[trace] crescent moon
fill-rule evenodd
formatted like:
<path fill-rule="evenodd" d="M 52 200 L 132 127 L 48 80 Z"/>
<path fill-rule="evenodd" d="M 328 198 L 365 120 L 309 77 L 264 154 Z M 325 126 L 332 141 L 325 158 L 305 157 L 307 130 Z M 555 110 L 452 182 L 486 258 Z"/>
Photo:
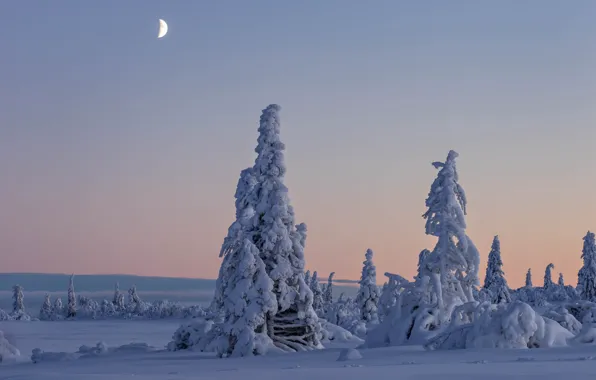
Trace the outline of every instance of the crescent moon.
<path fill-rule="evenodd" d="M 166 22 L 164 20 L 160 19 L 159 20 L 159 26 L 158 35 L 158 39 L 162 38 L 167 34 L 168 30 L 168 26 Z"/>

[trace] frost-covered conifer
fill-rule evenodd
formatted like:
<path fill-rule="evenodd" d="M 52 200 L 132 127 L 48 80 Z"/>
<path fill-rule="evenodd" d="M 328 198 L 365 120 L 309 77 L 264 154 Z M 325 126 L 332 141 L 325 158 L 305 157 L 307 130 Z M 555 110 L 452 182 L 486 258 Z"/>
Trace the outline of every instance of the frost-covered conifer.
<path fill-rule="evenodd" d="M 321 288 L 320 283 L 318 279 L 318 272 L 314 271 L 311 278 L 310 285 L 310 289 L 312 292 L 313 298 L 313 302 L 312 307 L 318 314 L 322 313 L 324 304 L 323 292 Z"/>
<path fill-rule="evenodd" d="M 531 268 L 529 268 L 526 274 L 525 281 L 525 285 L 526 287 L 531 288 L 533 287 L 532 281 L 532 277 Z"/>
<path fill-rule="evenodd" d="M 564 277 L 562 273 L 559 273 L 558 284 L 559 286 L 564 287 L 565 285 L 564 281 Z"/>
<path fill-rule="evenodd" d="M 74 274 L 70 277 L 67 297 L 68 301 L 67 306 L 67 318 L 71 318 L 76 316 L 77 310 L 77 305 L 74 287 Z"/>
<path fill-rule="evenodd" d="M 114 294 L 112 302 L 116 310 L 123 310 L 125 306 L 124 303 L 124 296 L 120 290 L 118 281 L 117 283 L 116 281 L 114 290 Z"/>
<path fill-rule="evenodd" d="M 13 288 L 13 314 L 16 315 L 21 315 L 25 314 L 24 296 L 23 291 L 23 287 L 19 285 L 14 285 Z"/>
<path fill-rule="evenodd" d="M 551 264 L 548 264 L 545 270 L 544 281 L 544 285 L 542 286 L 546 289 L 550 288 L 550 287 L 554 286 L 554 284 L 552 280 L 551 270 L 554 269 L 554 264 L 550 263 Z"/>
<path fill-rule="evenodd" d="M 582 253 L 583 265 L 578 274 L 578 287 L 580 290 L 580 295 L 582 299 L 594 302 L 596 302 L 596 249 L 595 234 L 589 231 L 583 239 L 584 240 Z"/>
<path fill-rule="evenodd" d="M 39 315 L 40 320 L 51 320 L 53 312 L 52 307 L 50 296 L 50 294 L 46 293 L 45 296 L 44 301 L 41 307 Z"/>
<path fill-rule="evenodd" d="M 53 315 L 60 317 L 63 317 L 64 313 L 64 308 L 63 303 L 60 297 L 58 297 L 54 302 L 53 311 Z"/>
<path fill-rule="evenodd" d="M 274 104 L 267 107 L 263 112 L 260 119 L 258 144 L 255 150 L 257 155 L 253 168 L 244 171 L 236 193 L 237 203 L 237 220 L 230 228 L 221 251 L 224 258 L 220 271 L 216 295 L 212 305 L 223 304 L 222 296 L 232 284 L 225 276 L 231 272 L 227 268 L 237 267 L 238 251 L 246 239 L 256 247 L 260 259 L 264 265 L 266 275 L 272 280 L 273 284 L 271 291 L 275 300 L 276 310 L 265 315 L 266 333 L 276 347 L 286 351 L 301 351 L 320 347 L 321 327 L 313 307 L 313 294 L 304 281 L 304 248 L 307 230 L 305 224 L 294 225 L 294 211 L 289 202 L 288 189 L 283 183 L 286 170 L 283 151 L 285 147 L 280 139 L 279 106 Z M 214 330 L 230 331 L 225 323 Z M 231 316 L 226 315 L 224 320 L 230 320 Z M 243 323 L 244 319 L 240 319 L 235 323 Z M 257 349 L 254 353 L 263 353 Z"/>
<path fill-rule="evenodd" d="M 264 354 L 274 343 L 268 335 L 268 328 L 273 327 L 266 324 L 268 317 L 277 311 L 276 299 L 273 290 L 273 282 L 265 270 L 265 266 L 260 257 L 257 247 L 249 240 L 245 239 L 243 246 L 234 250 L 230 254 L 229 264 L 225 269 L 224 276 L 230 281 L 223 289 L 223 299 L 225 320 L 223 326 L 223 331 L 226 335 L 218 349 L 220 355 L 231 356 L 247 356 L 257 354 Z"/>
<path fill-rule="evenodd" d="M 464 190 L 459 184 L 455 161 L 458 156 L 457 152 L 450 150 L 445 162 L 434 162 L 433 167 L 440 169 L 426 200 L 427 211 L 423 216 L 426 220 L 426 234 L 438 237 L 437 245 L 427 260 L 439 307 L 443 309 L 447 302 L 446 298 L 458 298 L 464 302 L 474 300 L 472 290 L 479 282 L 478 277 L 479 253 L 472 241 L 465 233 L 466 224 L 465 219 L 467 202 Z"/>
<path fill-rule="evenodd" d="M 500 248 L 500 242 L 498 236 L 495 236 L 491 248 L 488 259 L 484 288 L 488 290 L 491 295 L 491 303 L 511 302 L 511 298 L 506 280 L 504 277 L 504 273 L 502 269 L 503 264 L 502 262 Z"/>
<path fill-rule="evenodd" d="M 132 312 L 140 315 L 144 312 L 143 303 L 138 294 L 137 290 L 136 285 L 134 285 L 128 291 L 129 295 L 128 299 L 129 307 L 128 305 L 129 311 L 130 312 Z"/>
<path fill-rule="evenodd" d="M 310 270 L 307 270 L 305 274 L 304 281 L 306 285 L 310 287 L 311 281 L 311 274 Z"/>
<path fill-rule="evenodd" d="M 333 302 L 333 278 L 335 274 L 335 272 L 331 272 L 329 275 L 327 285 L 325 288 L 325 291 L 323 297 L 325 308 L 329 307 Z"/>
<path fill-rule="evenodd" d="M 312 305 L 313 299 L 311 291 L 304 282 L 304 250 L 306 235 L 306 224 L 294 225 L 294 211 L 289 201 L 288 190 L 284 183 L 286 169 L 283 152 L 286 146 L 280 141 L 280 125 L 279 114 L 280 106 L 273 104 L 264 109 L 260 119 L 258 144 L 255 150 L 257 157 L 252 170 L 257 179 L 250 204 L 254 204 L 254 214 L 250 223 L 250 229 L 246 232 L 256 246 L 265 265 L 266 271 L 274 283 L 273 291 L 277 299 L 278 311 L 269 323 L 272 327 L 269 333 L 276 346 L 284 350 L 297 351 L 320 348 L 321 327 Z"/>
<path fill-rule="evenodd" d="M 423 271 L 423 267 L 426 260 L 427 260 L 431 253 L 428 249 L 423 249 L 419 254 L 417 268 L 417 273 L 415 277 L 414 276 L 414 280 L 419 280 L 424 276 L 421 274 Z"/>
<path fill-rule="evenodd" d="M 361 310 L 361 317 L 364 322 L 369 323 L 378 323 L 378 303 L 380 296 L 378 287 L 376 283 L 376 268 L 372 260 L 373 256 L 373 251 L 369 248 L 365 254 L 365 261 L 363 262 L 363 266 L 361 278 L 359 282 L 360 286 L 357 294 L 356 301 Z"/>

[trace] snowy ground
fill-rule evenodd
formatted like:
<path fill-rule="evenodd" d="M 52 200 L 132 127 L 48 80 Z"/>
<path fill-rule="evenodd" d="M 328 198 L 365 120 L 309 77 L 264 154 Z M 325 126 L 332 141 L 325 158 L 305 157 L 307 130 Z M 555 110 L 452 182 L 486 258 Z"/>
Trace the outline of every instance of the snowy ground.
<path fill-rule="evenodd" d="M 555 349 L 459 351 L 427 352 L 417 347 L 401 347 L 361 350 L 363 359 L 337 362 L 341 347 L 333 347 L 320 352 L 241 359 L 216 359 L 201 353 L 176 352 L 120 353 L 70 361 L 33 363 L 5 364 L 0 366 L 0 380 L 74 380 L 84 379 L 95 380 L 112 379 L 117 380 L 135 378 L 146 380 L 178 380 L 195 379 L 230 380 L 243 379 L 275 380 L 358 379 L 433 379 L 439 376 L 443 379 L 477 379 L 480 375 L 482 380 L 501 379 L 569 379 L 593 379 L 596 372 L 596 346 Z M 81 321 L 77 322 L 1 322 L 0 329 L 14 338 L 26 361 L 32 349 L 38 347 L 46 351 L 58 351 L 75 352 L 83 344 L 93 346 L 99 341 L 104 341 L 110 346 L 118 346 L 133 342 L 143 342 L 156 347 L 164 347 L 179 324 L 175 321 Z"/>

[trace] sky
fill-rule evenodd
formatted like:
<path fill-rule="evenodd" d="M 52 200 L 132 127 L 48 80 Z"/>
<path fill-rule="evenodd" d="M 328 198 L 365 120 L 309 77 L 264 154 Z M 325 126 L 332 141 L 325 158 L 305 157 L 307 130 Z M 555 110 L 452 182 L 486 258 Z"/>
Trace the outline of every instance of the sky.
<path fill-rule="evenodd" d="M 307 223 L 309 231 L 306 247 L 307 268 L 325 275 L 334 270 L 337 278 L 359 279 L 366 248 L 374 249 L 379 284 L 385 272 L 414 276 L 419 251 L 434 248 L 435 239 L 424 234 L 424 201 L 437 172 L 430 162 L 444 160 L 450 148 L 458 151 L 460 182 L 468 194 L 467 232 L 481 252 L 482 278 L 493 236 L 499 234 L 506 277 L 512 286 L 522 286 L 526 270 L 532 267 L 535 284 L 541 284 L 545 266 L 551 262 L 574 285 L 581 262 L 582 236 L 596 228 L 595 124 L 596 118 L 596 2 L 589 0 L 466 1 L 328 0 L 281 1 L 277 0 L 81 1 L 4 0 L 0 12 L 5 32 L 0 39 L 0 271 L 5 272 L 107 273 L 215 278 L 220 264 L 219 249 L 234 215 L 234 191 L 241 170 L 254 164 L 259 112 L 271 103 L 281 104 L 282 139 L 286 145 L 287 184 L 298 221 Z M 169 33 L 162 39 L 157 39 L 158 18 L 168 21 Z"/>

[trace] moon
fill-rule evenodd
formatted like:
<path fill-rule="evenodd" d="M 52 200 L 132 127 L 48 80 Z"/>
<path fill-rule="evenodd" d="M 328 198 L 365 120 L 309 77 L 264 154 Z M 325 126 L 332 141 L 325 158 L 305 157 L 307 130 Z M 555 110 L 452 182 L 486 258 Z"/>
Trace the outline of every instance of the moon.
<path fill-rule="evenodd" d="M 166 22 L 164 20 L 160 19 L 159 20 L 158 39 L 160 39 L 164 37 L 167 34 L 168 30 L 168 26 Z"/>

